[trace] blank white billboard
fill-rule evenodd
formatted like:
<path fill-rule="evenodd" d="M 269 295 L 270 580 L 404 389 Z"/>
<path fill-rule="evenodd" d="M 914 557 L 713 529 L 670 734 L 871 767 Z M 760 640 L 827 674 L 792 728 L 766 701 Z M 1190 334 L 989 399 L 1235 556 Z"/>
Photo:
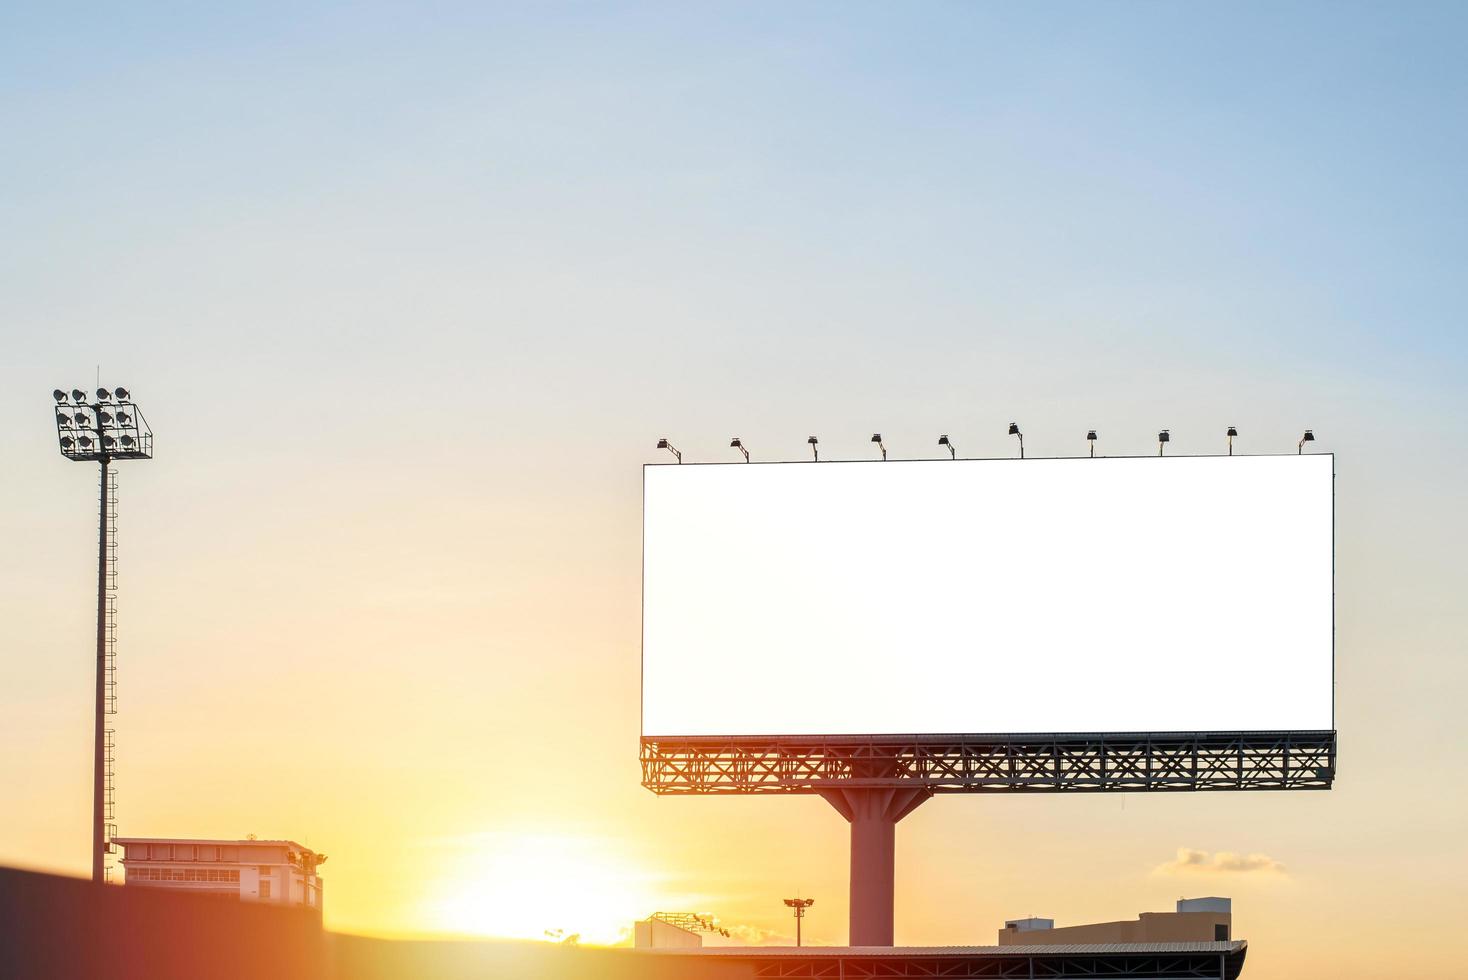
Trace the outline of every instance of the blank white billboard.
<path fill-rule="evenodd" d="M 1270 456 L 651 465 L 644 468 L 643 735 L 649 737 L 720 735 L 1007 734 L 1317 730 L 1333 729 L 1333 457 Z"/>

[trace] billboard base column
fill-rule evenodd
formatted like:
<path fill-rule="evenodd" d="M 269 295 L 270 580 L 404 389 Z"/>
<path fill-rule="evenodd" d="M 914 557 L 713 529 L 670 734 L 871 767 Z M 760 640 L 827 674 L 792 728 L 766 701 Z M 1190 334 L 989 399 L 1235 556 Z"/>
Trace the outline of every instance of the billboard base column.
<path fill-rule="evenodd" d="M 895 825 L 927 799 L 932 793 L 925 789 L 832 789 L 819 792 L 851 825 L 849 946 L 893 946 L 894 939 Z"/>

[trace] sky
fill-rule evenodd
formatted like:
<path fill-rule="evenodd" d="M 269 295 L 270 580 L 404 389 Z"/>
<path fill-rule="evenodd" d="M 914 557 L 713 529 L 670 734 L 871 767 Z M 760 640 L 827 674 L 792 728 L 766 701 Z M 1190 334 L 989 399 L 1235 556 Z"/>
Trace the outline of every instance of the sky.
<path fill-rule="evenodd" d="M 326 853 L 326 925 L 376 935 L 468 934 L 540 938 L 550 929 L 611 943 L 655 909 L 712 911 L 743 940 L 783 942 L 793 930 L 781 897 L 815 896 L 804 930 L 814 943 L 845 942 L 847 828 L 820 799 L 658 799 L 637 784 L 641 468 L 667 436 L 692 460 L 730 460 L 735 434 L 761 459 L 801 459 L 814 432 L 827 458 L 869 458 L 877 430 L 895 458 L 936 456 L 941 432 L 970 457 L 1011 454 L 1008 421 L 1022 422 L 1030 455 L 1080 454 L 1088 427 L 1108 454 L 1148 453 L 1165 427 L 1175 454 L 1219 452 L 1230 424 L 1240 452 L 1289 452 L 1307 425 L 1336 460 L 1338 782 L 1331 793 L 936 799 L 898 827 L 897 940 L 909 944 L 989 943 L 1004 918 L 1036 913 L 1074 924 L 1169 909 L 1179 895 L 1230 894 L 1253 978 L 1435 976 L 1457 964 L 1442 942 L 1468 915 L 1465 790 L 1451 777 L 1466 746 L 1464 422 L 1468 17 L 1452 4 L 722 5 L 11 5 L 0 11 L 0 722 L 0 863 L 83 875 L 88 869 L 96 473 L 57 454 L 49 391 L 96 383 L 130 387 L 156 433 L 156 459 L 120 465 L 118 825 L 125 836 L 290 837 Z"/>

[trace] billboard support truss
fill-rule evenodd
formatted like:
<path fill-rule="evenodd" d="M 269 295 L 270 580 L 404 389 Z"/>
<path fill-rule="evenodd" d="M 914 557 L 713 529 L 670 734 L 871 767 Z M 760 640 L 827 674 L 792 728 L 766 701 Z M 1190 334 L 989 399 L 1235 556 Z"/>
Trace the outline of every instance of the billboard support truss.
<path fill-rule="evenodd" d="M 895 824 L 936 793 L 1245 791 L 1330 789 L 1336 772 L 1336 732 L 1319 732 L 1167 733 L 1024 736 L 837 736 L 819 737 L 642 739 L 642 785 L 660 795 L 727 795 L 819 794 L 850 823 L 850 945 L 892 946 L 894 936 Z"/>
<path fill-rule="evenodd" d="M 1336 735 L 1335 731 L 1073 734 L 1041 736 L 851 736 L 644 738 L 641 744 L 642 786 L 660 795 L 823 793 L 843 789 L 918 789 L 934 793 L 1242 791 L 1330 789 L 1336 772 Z"/>

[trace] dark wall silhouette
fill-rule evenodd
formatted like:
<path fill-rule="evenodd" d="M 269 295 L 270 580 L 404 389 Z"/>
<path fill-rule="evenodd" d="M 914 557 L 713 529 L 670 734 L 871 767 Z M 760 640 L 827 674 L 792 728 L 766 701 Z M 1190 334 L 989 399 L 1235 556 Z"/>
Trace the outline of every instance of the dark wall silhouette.
<path fill-rule="evenodd" d="M 318 916 L 306 910 L 243 903 L 233 897 L 187 895 L 136 887 L 98 886 L 87 880 L 0 868 L 0 976 L 20 978 L 156 978 L 160 980 L 240 977 L 320 980 L 327 975 L 326 948 Z"/>
<path fill-rule="evenodd" d="M 521 977 L 554 980 L 741 980 L 754 976 L 752 963 L 698 961 L 692 957 L 642 954 L 631 950 L 560 947 L 543 943 L 398 941 L 332 934 L 322 931 L 319 917 L 310 911 L 242 902 L 233 897 L 190 895 L 138 887 L 97 886 L 88 880 L 0 868 L 0 978 L 7 980 L 134 980 L 447 980 Z"/>

